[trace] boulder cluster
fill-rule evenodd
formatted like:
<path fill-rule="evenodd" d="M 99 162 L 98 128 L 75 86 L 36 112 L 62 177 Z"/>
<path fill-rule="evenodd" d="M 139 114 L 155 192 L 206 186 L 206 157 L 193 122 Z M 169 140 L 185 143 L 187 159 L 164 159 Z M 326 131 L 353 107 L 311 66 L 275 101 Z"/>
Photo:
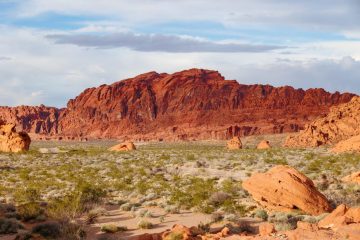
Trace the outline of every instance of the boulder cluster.
<path fill-rule="evenodd" d="M 243 147 L 242 141 L 241 141 L 240 137 L 236 136 L 233 137 L 233 138 L 227 141 L 227 149 L 229 150 L 233 150 L 242 149 Z M 260 141 L 256 148 L 261 150 L 262 149 L 271 149 L 271 146 L 269 141 L 267 140 L 263 140 L 261 141 Z"/>

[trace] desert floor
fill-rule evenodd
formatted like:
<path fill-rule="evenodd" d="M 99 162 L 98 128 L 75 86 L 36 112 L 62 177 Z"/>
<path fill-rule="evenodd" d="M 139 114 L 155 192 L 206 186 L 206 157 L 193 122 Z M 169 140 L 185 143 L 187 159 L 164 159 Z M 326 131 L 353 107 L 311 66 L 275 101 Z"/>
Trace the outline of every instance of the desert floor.
<path fill-rule="evenodd" d="M 242 221 L 244 227 L 250 228 L 265 218 L 275 223 L 278 230 L 294 228 L 290 219 L 295 216 L 304 221 L 317 222 L 317 218 L 299 213 L 267 213 L 253 201 L 247 192 L 242 189 L 241 182 L 255 172 L 265 172 L 275 165 L 286 164 L 294 167 L 312 179 L 317 187 L 335 206 L 344 203 L 350 206 L 358 206 L 360 202 L 360 185 L 342 183 L 340 178 L 360 169 L 360 155 L 350 154 L 332 154 L 328 148 L 306 149 L 292 149 L 280 148 L 286 135 L 272 135 L 270 136 L 255 136 L 242 138 L 244 149 L 231 151 L 225 149 L 225 141 L 212 141 L 169 143 L 136 143 L 137 151 L 116 153 L 106 151 L 115 141 L 65 142 L 48 141 L 44 142 L 33 142 L 29 152 L 22 154 L 0 154 L 0 202 L 12 202 L 18 205 L 26 204 L 32 201 L 40 202 L 45 205 L 57 199 L 63 199 L 82 188 L 91 193 L 92 198 L 83 214 L 78 214 L 73 216 L 86 230 L 88 239 L 124 239 L 145 233 L 154 233 L 163 231 L 178 223 L 190 226 L 205 225 L 210 222 L 216 222 L 210 226 L 215 228 L 228 223 Z M 56 205 L 55 214 L 70 214 L 75 207 L 64 203 Z M 268 150 L 255 150 L 257 142 L 264 139 L 269 140 L 273 148 Z M 38 222 L 47 221 L 40 211 L 38 215 L 26 222 L 27 229 Z M 44 154 L 39 152 L 39 148 L 55 148 L 59 148 L 58 153 Z M 104 233 L 106 228 L 113 228 L 118 227 L 115 233 Z M 0 239 L 13 239 L 13 236 L 0 236 Z"/>

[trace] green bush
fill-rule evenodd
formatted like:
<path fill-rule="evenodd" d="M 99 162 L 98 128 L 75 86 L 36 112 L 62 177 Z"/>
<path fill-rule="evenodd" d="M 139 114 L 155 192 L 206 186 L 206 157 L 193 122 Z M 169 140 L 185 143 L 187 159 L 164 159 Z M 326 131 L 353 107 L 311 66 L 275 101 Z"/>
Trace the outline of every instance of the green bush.
<path fill-rule="evenodd" d="M 29 221 L 38 219 L 42 215 L 44 214 L 44 209 L 40 207 L 39 203 L 33 202 L 29 202 L 31 203 L 28 203 L 18 206 L 17 210 L 17 214 L 20 219 L 24 221 Z"/>
<path fill-rule="evenodd" d="M 261 219 L 265 221 L 267 221 L 268 217 L 268 215 L 266 211 L 264 210 L 256 210 L 254 214 L 254 216 Z"/>
<path fill-rule="evenodd" d="M 107 233 L 113 233 L 127 231 L 127 227 L 125 226 L 118 226 L 114 224 L 109 224 L 101 226 L 101 231 Z"/>
<path fill-rule="evenodd" d="M 137 226 L 141 229 L 149 229 L 153 228 L 153 224 L 151 222 L 144 220 L 140 220 L 137 225 L 139 225 Z"/>

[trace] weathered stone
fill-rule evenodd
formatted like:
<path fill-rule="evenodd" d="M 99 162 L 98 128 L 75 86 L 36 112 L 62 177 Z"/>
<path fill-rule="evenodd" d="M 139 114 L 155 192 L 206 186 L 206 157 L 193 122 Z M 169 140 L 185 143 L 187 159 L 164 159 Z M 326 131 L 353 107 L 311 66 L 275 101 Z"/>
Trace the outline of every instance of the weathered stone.
<path fill-rule="evenodd" d="M 29 150 L 31 140 L 28 134 L 24 132 L 16 132 L 15 125 L 16 124 L 6 124 L 4 125 L 0 125 L 0 151 L 3 152 L 18 152 L 25 151 Z"/>
<path fill-rule="evenodd" d="M 238 137 L 233 137 L 232 139 L 227 142 L 227 148 L 230 150 L 234 150 L 243 148 L 242 147 L 242 143 L 240 138 Z"/>
<path fill-rule="evenodd" d="M 267 236 L 271 234 L 276 232 L 274 224 L 266 222 L 265 223 L 261 223 L 259 226 L 259 232 L 260 236 Z"/>
<path fill-rule="evenodd" d="M 316 189 L 313 182 L 295 169 L 288 166 L 279 165 L 271 169 L 265 173 L 258 173 L 254 174 L 248 179 L 243 182 L 243 187 L 251 194 L 254 199 L 263 206 L 269 209 L 276 210 L 290 211 L 299 209 L 309 214 L 318 215 L 322 213 L 331 211 L 331 207 L 325 196 Z"/>
<path fill-rule="evenodd" d="M 270 149 L 271 147 L 270 142 L 266 140 L 262 140 L 257 146 L 257 149 Z"/>
<path fill-rule="evenodd" d="M 123 142 L 125 143 L 118 144 L 110 148 L 109 147 L 109 151 L 114 151 L 118 152 L 125 151 L 131 151 L 136 150 L 136 148 L 133 142 Z"/>
<path fill-rule="evenodd" d="M 330 144 L 335 144 L 341 141 L 346 140 L 354 136 L 360 135 L 360 97 L 353 97 L 353 99 L 349 102 L 338 106 L 332 107 L 326 117 L 320 118 L 314 121 L 310 124 L 305 127 L 305 130 L 296 135 L 290 136 L 286 139 L 284 146 L 291 147 L 316 147 L 321 145 Z"/>

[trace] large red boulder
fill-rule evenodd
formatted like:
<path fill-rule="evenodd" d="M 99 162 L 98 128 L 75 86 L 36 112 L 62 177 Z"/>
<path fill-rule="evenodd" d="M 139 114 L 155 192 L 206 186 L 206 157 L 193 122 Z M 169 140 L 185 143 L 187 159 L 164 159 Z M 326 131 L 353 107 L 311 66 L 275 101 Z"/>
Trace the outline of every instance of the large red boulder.
<path fill-rule="evenodd" d="M 322 213 L 331 211 L 331 207 L 326 197 L 317 190 L 311 180 L 295 169 L 289 166 L 280 165 L 271 169 L 265 173 L 258 173 L 254 174 L 241 185 L 252 195 L 253 199 L 263 206 L 269 209 L 274 210 L 286 211 L 301 210 L 312 215 L 318 215 Z"/>
<path fill-rule="evenodd" d="M 16 124 L 2 124 L 4 125 L 0 125 L 0 152 L 18 152 L 25 151 L 29 150 L 31 140 L 28 134 L 24 132 L 16 132 L 15 125 Z"/>

